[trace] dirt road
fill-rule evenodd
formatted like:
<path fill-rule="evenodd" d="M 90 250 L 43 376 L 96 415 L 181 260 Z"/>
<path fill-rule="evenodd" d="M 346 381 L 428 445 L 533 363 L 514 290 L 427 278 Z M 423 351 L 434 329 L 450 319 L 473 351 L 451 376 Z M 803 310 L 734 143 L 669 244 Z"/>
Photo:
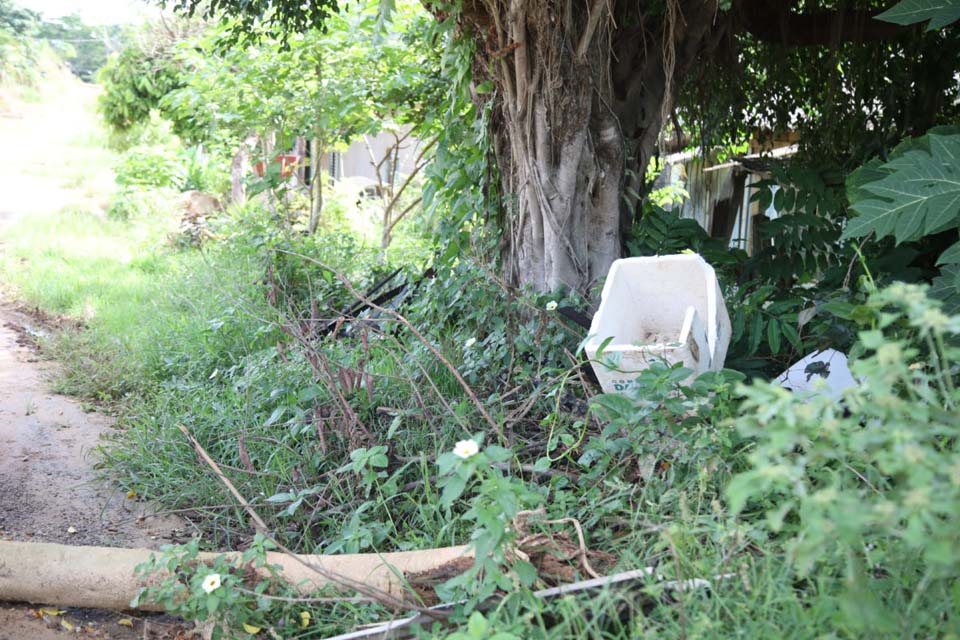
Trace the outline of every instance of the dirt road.
<path fill-rule="evenodd" d="M 50 389 L 50 381 L 56 373 L 56 363 L 41 361 L 35 343 L 47 331 L 35 318 L 18 310 L 14 300 L 0 300 L 0 539 L 91 545 L 157 548 L 165 542 L 185 538 L 184 523 L 174 518 L 153 516 L 149 506 L 97 480 L 96 449 L 102 437 L 114 428 L 112 419 Z M 59 94 L 38 104 L 16 104 L 0 114 L 0 148 L 16 151 L 0 154 L 0 252 L 3 248 L 4 230 L 20 218 L 57 212 L 67 206 L 94 206 L 109 187 L 109 172 L 89 171 L 77 150 L 77 137 L 95 131 L 89 106 L 96 94 L 92 88 L 65 81 Z M 32 606 L 0 603 L 0 640 L 64 638 L 71 628 L 87 637 L 126 638 L 163 637 L 144 633 L 140 619 L 111 612 L 77 610 L 55 615 L 38 611 L 43 603 Z M 134 622 L 133 629 L 117 622 L 121 620 Z"/>

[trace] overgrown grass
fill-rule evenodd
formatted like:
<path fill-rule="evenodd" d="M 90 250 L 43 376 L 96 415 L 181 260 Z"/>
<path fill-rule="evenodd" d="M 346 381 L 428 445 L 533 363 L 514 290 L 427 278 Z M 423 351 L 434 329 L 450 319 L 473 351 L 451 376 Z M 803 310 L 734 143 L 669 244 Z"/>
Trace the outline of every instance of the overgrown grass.
<path fill-rule="evenodd" d="M 1 272 L 25 302 L 83 321 L 84 330 L 59 333 L 47 345 L 64 364 L 64 390 L 117 404 L 123 428 L 102 452 L 107 472 L 121 486 L 186 514 L 203 534 L 204 548 L 238 548 L 254 539 L 248 518 L 183 437 L 178 426 L 187 426 L 287 546 L 307 552 L 375 552 L 474 543 L 489 551 L 463 580 L 439 592 L 477 604 L 496 591 L 509 596 L 453 638 L 673 637 L 682 638 L 947 637 L 958 630 L 952 522 L 958 512 L 955 498 L 923 522 L 936 533 L 931 555 L 950 570 L 934 572 L 903 541 L 923 545 L 925 529 L 899 530 L 919 503 L 900 500 L 899 487 L 936 480 L 947 496 L 952 476 L 921 463 L 956 454 L 954 370 L 944 363 L 960 359 L 937 339 L 960 332 L 960 319 L 946 319 L 921 295 L 906 289 L 872 306 L 860 291 L 837 321 L 854 337 L 854 316 L 866 324 L 877 358 L 861 373 L 865 388 L 899 371 L 897 383 L 849 395 L 851 402 L 875 402 L 877 420 L 869 423 L 788 397 L 735 386 L 742 377 L 731 371 L 686 382 L 689 372 L 653 365 L 628 396 L 603 396 L 577 373 L 576 345 L 584 336 L 552 310 L 560 296 L 506 292 L 487 269 L 464 258 L 421 282 L 420 237 L 402 238 L 384 263 L 370 233 L 353 235 L 341 219 L 313 238 L 269 207 L 250 205 L 212 222 L 217 240 L 199 247 L 169 238 L 179 223 L 177 212 L 131 206 L 123 221 L 82 206 L 24 219 L 9 230 Z M 637 589 L 541 604 L 528 589 L 585 575 L 576 553 L 568 554 L 569 574 L 530 576 L 511 549 L 524 525 L 519 512 L 539 508 L 547 518 L 576 518 L 590 550 L 608 554 L 608 571 L 654 567 L 650 581 Z M 407 289 L 396 300 L 396 310 L 345 312 L 356 300 L 347 287 L 364 290 L 396 266 L 405 267 Z M 348 604 L 342 618 L 317 610 L 303 637 L 320 637 L 370 619 L 371 610 Z M 817 547 L 812 572 L 797 569 L 797 542 L 827 527 L 846 532 L 845 546 L 834 547 L 835 535 Z M 665 592 L 656 577 L 711 580 L 709 589 Z M 888 510 L 887 497 L 907 514 L 891 523 L 869 520 L 870 500 Z M 569 521 L 528 526 L 555 539 L 576 539 Z M 473 462 L 453 457 L 454 443 L 470 438 L 483 441 Z M 779 488 L 769 483 L 816 455 L 821 461 Z M 840 506 L 821 490 L 835 482 L 851 501 Z M 826 427 L 852 434 L 828 445 L 818 434 Z M 897 435 L 910 449 L 875 425 L 899 419 Z M 865 433 L 877 456 L 849 446 Z M 892 315 L 890 301 L 903 299 L 917 308 Z M 731 488 L 739 477 L 741 497 L 736 508 Z M 782 403 L 773 417 L 762 413 L 774 401 Z M 742 400 L 752 393 L 761 399 L 752 408 Z M 807 522 L 827 507 L 831 518 Z M 934 346 L 917 349 L 917 334 Z M 936 438 L 920 439 L 937 422 Z"/>
<path fill-rule="evenodd" d="M 352 301 L 339 276 L 362 288 L 390 267 L 377 264 L 376 252 L 340 235 L 311 238 L 281 230 L 263 210 L 238 211 L 216 228 L 225 239 L 200 250 L 168 243 L 171 218 L 110 220 L 74 209 L 15 228 L 5 266 L 27 299 L 49 310 L 84 318 L 86 330 L 58 337 L 52 348 L 66 363 L 71 391 L 123 400 L 122 431 L 103 453 L 114 481 L 170 508 L 183 509 L 204 534 L 204 547 L 234 548 L 251 543 L 249 520 L 184 439 L 177 426 L 185 424 L 261 514 L 281 541 L 305 552 L 347 552 L 426 548 L 478 539 L 504 529 L 521 508 L 544 506 L 548 517 L 574 517 L 583 525 L 589 549 L 610 553 L 619 571 L 649 566 L 667 578 L 709 578 L 710 589 L 667 593 L 653 579 L 631 595 L 612 593 L 542 605 L 510 577 L 512 595 L 486 614 L 488 628 L 511 637 L 642 637 L 714 638 L 919 637 L 955 630 L 956 594 L 944 579 L 921 580 L 914 567 L 889 564 L 868 579 L 869 595 L 853 590 L 843 562 L 831 557 L 809 575 L 797 572 L 788 537 L 767 525 L 766 512 L 778 508 L 775 496 L 753 502 L 737 517 L 724 488 L 748 467 L 756 442 L 737 431 L 742 404 L 729 375 L 680 386 L 686 373 L 652 367 L 630 399 L 595 398 L 588 414 L 584 400 L 595 391 L 572 382 L 568 352 L 580 337 L 544 308 L 546 297 L 512 297 L 469 262 L 413 289 L 399 310 L 423 333 L 423 342 L 390 313 L 343 318 L 335 335 L 320 330 Z M 448 499 L 451 476 L 436 465 L 458 440 L 482 434 L 488 451 L 498 442 L 512 446 L 504 471 L 480 469 Z M 314 621 L 327 621 L 304 633 L 318 637 L 351 624 L 315 612 Z M 495 424 L 488 423 L 446 364 L 461 373 Z M 877 605 L 901 612 L 875 625 Z M 809 415 L 803 404 L 792 403 L 797 422 Z M 489 566 L 466 591 L 491 579 Z M 541 530 L 571 536 L 561 525 Z M 804 531 L 795 516 L 786 530 Z M 427 346 L 441 350 L 445 363 Z"/>
<path fill-rule="evenodd" d="M 499 564 L 486 566 L 457 593 L 467 597 L 501 575 L 511 596 L 485 615 L 488 632 L 504 638 L 627 637 L 713 638 L 926 637 L 956 632 L 957 595 L 948 579 L 924 575 L 918 563 L 905 563 L 898 538 L 870 536 L 889 552 L 863 583 L 854 581 L 842 554 L 829 554 L 809 574 L 797 570 L 790 535 L 806 536 L 805 511 L 791 516 L 780 531 L 766 517 L 792 501 L 759 492 L 739 514 L 731 512 L 730 481 L 749 470 L 760 439 L 744 435 L 744 425 L 759 420 L 756 410 L 744 415 L 735 374 L 725 374 L 682 385 L 687 373 L 659 366 L 646 371 L 632 396 L 599 396 L 569 373 L 576 362 L 567 355 L 581 336 L 546 309 L 546 296 L 513 296 L 468 261 L 411 289 L 399 310 L 423 336 L 423 340 L 390 313 L 339 315 L 353 301 L 340 276 L 362 289 L 390 267 L 378 264 L 376 251 L 342 234 L 310 238 L 283 228 L 265 211 L 249 208 L 224 218 L 216 229 L 223 239 L 198 250 L 169 243 L 170 217 L 115 221 L 75 209 L 15 227 L 4 267 L 16 280 L 23 297 L 52 311 L 84 318 L 85 331 L 61 335 L 51 346 L 71 372 L 66 385 L 75 392 L 121 400 L 123 429 L 103 452 L 107 470 L 119 485 L 187 514 L 213 549 L 249 545 L 253 533 L 246 515 L 198 458 L 177 427 L 186 425 L 287 546 L 310 552 L 355 552 L 429 548 L 498 536 Z M 586 532 L 588 549 L 609 553 L 618 571 L 650 566 L 667 579 L 709 578 L 710 589 L 666 593 L 654 578 L 630 594 L 616 592 L 543 604 L 533 600 L 516 572 L 498 573 L 518 510 L 538 507 L 550 518 L 576 518 Z M 476 468 L 459 487 L 442 462 L 459 439 L 483 436 L 485 453 L 509 444 L 502 467 Z M 852 490 L 868 490 L 856 478 L 871 473 L 870 495 L 888 480 L 851 452 L 852 476 L 828 465 L 810 470 L 819 485 L 837 476 L 853 481 Z M 808 405 L 787 400 L 776 418 L 814 430 Z M 317 610 L 305 637 L 319 637 L 352 624 Z M 534 530 L 572 538 L 573 530 L 562 525 L 534 525 Z M 460 372 L 483 408 L 481 412 L 448 365 Z M 923 455 L 944 455 L 949 437 Z M 369 610 L 355 609 L 356 622 L 369 620 Z M 845 418 L 855 433 L 863 430 L 854 418 Z M 336 333 L 322 328 L 339 318 Z M 864 306 L 863 318 L 880 308 Z"/>
<path fill-rule="evenodd" d="M 172 363 L 208 357 L 220 349 L 214 343 L 228 332 L 215 332 L 211 327 L 238 294 L 238 281 L 251 275 L 242 258 L 180 250 L 171 245 L 168 236 L 178 222 L 173 214 L 157 219 L 140 219 L 128 222 L 105 218 L 102 213 L 79 209 L 68 209 L 57 213 L 24 219 L 8 231 L 7 250 L 2 263 L 4 276 L 21 300 L 48 312 L 83 321 L 84 331 L 57 333 L 48 345 L 53 356 L 64 362 L 63 389 L 70 393 L 103 400 L 114 400 L 134 391 L 143 393 L 173 372 Z"/>

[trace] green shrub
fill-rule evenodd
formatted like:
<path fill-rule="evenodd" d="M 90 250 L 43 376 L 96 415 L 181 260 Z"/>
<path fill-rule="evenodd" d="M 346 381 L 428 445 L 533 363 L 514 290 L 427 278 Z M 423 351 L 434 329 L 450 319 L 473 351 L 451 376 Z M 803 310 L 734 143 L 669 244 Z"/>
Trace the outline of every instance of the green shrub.
<path fill-rule="evenodd" d="M 126 186 L 136 185 L 141 186 L 174 188 L 180 190 L 184 182 L 185 174 L 183 165 L 176 149 L 170 146 L 154 145 L 150 146 L 142 145 L 131 148 L 122 155 L 116 167 L 116 180 L 119 185 Z"/>
<path fill-rule="evenodd" d="M 175 43 L 174 38 L 148 35 L 137 42 L 132 44 L 119 53 L 111 55 L 107 63 L 98 73 L 98 82 L 104 87 L 99 99 L 99 110 L 105 122 L 113 132 L 120 134 L 127 132 L 133 127 L 148 120 L 154 111 L 162 108 L 162 99 L 171 92 L 185 85 L 185 72 L 174 56 Z M 182 129 L 187 125 L 176 118 L 170 118 Z M 166 117 L 174 114 L 165 112 Z"/>
<path fill-rule="evenodd" d="M 195 538 L 186 544 L 177 546 L 165 545 L 159 555 L 155 555 L 135 569 L 150 585 L 140 590 L 132 603 L 133 608 L 147 602 L 163 604 L 166 610 L 187 620 L 203 622 L 210 626 L 210 638 L 251 639 L 261 637 L 298 637 L 311 634 L 318 626 L 326 632 L 347 631 L 350 627 L 348 620 L 357 617 L 373 620 L 387 613 L 380 607 L 366 602 L 359 609 L 347 603 L 338 603 L 334 592 L 326 603 L 303 598 L 296 588 L 283 580 L 277 566 L 268 564 L 267 552 L 277 548 L 258 533 L 237 561 L 221 554 L 211 561 L 200 561 L 200 538 Z"/>
<path fill-rule="evenodd" d="M 209 153 L 199 144 L 182 150 L 178 156 L 182 172 L 182 181 L 180 187 L 182 191 L 196 190 L 219 196 L 227 192 L 230 186 L 229 166 L 224 160 Z"/>
<path fill-rule="evenodd" d="M 647 466 L 650 474 L 658 467 L 685 468 L 694 473 L 707 462 L 718 462 L 729 468 L 738 439 L 731 425 L 723 424 L 736 408 L 733 396 L 734 384 L 745 377 L 736 371 L 709 372 L 691 381 L 692 370 L 655 361 L 650 367 L 642 371 L 624 394 L 599 394 L 590 399 L 594 410 L 602 417 L 603 430 L 585 443 L 579 464 L 591 470 L 590 477 L 598 479 L 606 476 L 619 466 L 635 461 Z M 604 358 L 608 367 L 616 367 L 617 363 Z"/>
<path fill-rule="evenodd" d="M 945 628 L 960 629 L 955 581 L 960 569 L 960 434 L 960 393 L 955 385 L 960 353 L 955 341 L 960 332 L 960 316 L 945 316 L 938 302 L 927 297 L 925 287 L 897 284 L 871 296 L 866 306 L 869 328 L 859 332 L 859 348 L 865 355 L 851 366 L 859 385 L 845 392 L 842 403 L 816 393 L 799 397 L 771 383 L 742 388 L 746 398 L 736 425 L 742 435 L 755 441 L 749 456 L 751 468 L 735 478 L 727 489 L 731 508 L 774 539 L 783 539 L 800 577 L 843 572 L 847 584 L 839 599 L 846 623 L 858 630 L 935 636 Z"/>
<path fill-rule="evenodd" d="M 118 220 L 128 220 L 140 217 L 146 218 L 159 217 L 169 213 L 171 209 L 171 200 L 177 197 L 177 192 L 167 188 L 158 188 L 136 185 L 126 185 L 120 187 L 112 196 L 107 209 L 108 216 Z"/>

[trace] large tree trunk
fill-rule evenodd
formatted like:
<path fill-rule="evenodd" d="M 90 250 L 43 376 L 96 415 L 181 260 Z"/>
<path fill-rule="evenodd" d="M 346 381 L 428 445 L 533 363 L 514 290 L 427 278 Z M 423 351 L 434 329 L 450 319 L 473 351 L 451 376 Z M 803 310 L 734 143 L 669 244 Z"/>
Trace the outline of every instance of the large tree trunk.
<path fill-rule="evenodd" d="M 595 279 L 604 275 L 611 262 L 619 256 L 622 238 L 619 220 L 619 195 L 624 163 L 624 142 L 613 119 L 594 113 L 596 105 L 588 83 L 582 95 L 568 97 L 569 113 L 557 114 L 551 107 L 549 93 L 534 96 L 528 103 L 532 113 L 530 118 L 505 117 L 505 125 L 497 140 L 497 156 L 503 176 L 504 190 L 510 197 L 510 225 L 506 230 L 504 264 L 513 282 L 546 291 L 561 288 L 584 289 Z"/>
<path fill-rule="evenodd" d="M 642 1 L 623 8 L 611 0 L 476 0 L 465 9 L 464 17 L 478 35 L 478 60 L 496 82 L 498 89 L 491 127 L 506 200 L 502 259 L 508 279 L 544 292 L 560 288 L 586 292 L 621 254 L 627 219 L 622 215 L 625 168 L 639 167 L 640 176 L 655 149 L 663 119 L 672 103 L 673 73 L 690 63 L 702 49 L 716 10 L 716 0 L 668 0 L 666 13 L 645 15 Z"/>

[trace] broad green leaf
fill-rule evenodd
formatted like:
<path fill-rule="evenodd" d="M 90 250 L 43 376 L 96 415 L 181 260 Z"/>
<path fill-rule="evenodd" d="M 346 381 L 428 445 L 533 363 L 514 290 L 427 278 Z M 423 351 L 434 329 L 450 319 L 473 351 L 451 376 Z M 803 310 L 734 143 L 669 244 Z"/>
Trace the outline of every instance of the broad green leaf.
<path fill-rule="evenodd" d="M 776 319 L 771 319 L 767 326 L 768 345 L 772 353 L 778 354 L 781 346 L 781 339 L 780 324 Z"/>
<path fill-rule="evenodd" d="M 492 445 L 485 448 L 484 451 L 488 459 L 494 462 L 501 462 L 509 460 L 514 456 L 513 451 L 496 445 Z"/>
<path fill-rule="evenodd" d="M 472 638 L 480 638 L 484 636 L 488 629 L 488 624 L 481 612 L 475 611 L 469 618 L 467 627 L 469 633 Z"/>
<path fill-rule="evenodd" d="M 955 264 L 960 263 L 960 242 L 957 242 L 942 253 L 937 262 L 938 265 L 945 264 Z"/>
<path fill-rule="evenodd" d="M 751 325 L 749 336 L 749 349 L 748 353 L 752 354 L 756 352 L 762 340 L 762 334 L 764 323 L 763 315 L 759 312 L 754 315 Z"/>
<path fill-rule="evenodd" d="M 627 398 L 622 395 L 616 394 L 599 394 L 592 399 L 592 403 L 605 409 L 610 417 L 614 419 L 632 414 L 636 409 L 633 403 Z"/>
<path fill-rule="evenodd" d="M 440 502 L 445 507 L 449 507 L 457 499 L 462 495 L 466 487 L 466 480 L 456 475 L 454 475 L 444 480 L 444 486 Z"/>
<path fill-rule="evenodd" d="M 525 586 L 531 586 L 536 581 L 538 574 L 536 567 L 528 561 L 522 560 L 517 560 L 513 565 L 513 569 L 521 583 Z"/>
<path fill-rule="evenodd" d="M 728 506 L 732 514 L 736 515 L 740 513 L 749 499 L 757 490 L 759 474 L 755 471 L 749 471 L 733 477 L 727 486 L 725 491 L 728 501 Z"/>
<path fill-rule="evenodd" d="M 275 408 L 263 426 L 270 426 L 278 422 L 280 419 L 286 412 L 288 408 L 285 406 L 280 406 Z"/>
<path fill-rule="evenodd" d="M 794 326 L 787 322 L 781 322 L 780 327 L 783 334 L 791 344 L 793 346 L 798 350 L 802 348 L 802 343 L 797 330 Z"/>
<path fill-rule="evenodd" d="M 951 264 L 944 267 L 941 271 L 941 275 L 933 280 L 929 293 L 931 297 L 941 300 L 943 303 L 943 311 L 948 314 L 952 315 L 960 313 L 960 265 Z"/>
<path fill-rule="evenodd" d="M 597 349 L 595 358 L 599 359 L 602 358 L 603 353 L 606 347 L 612 342 L 614 338 L 613 336 L 609 336 L 603 340 Z"/>
<path fill-rule="evenodd" d="M 298 398 L 299 402 L 309 402 L 323 395 L 323 390 L 317 385 L 311 385 L 301 389 L 298 393 Z"/>
<path fill-rule="evenodd" d="M 930 152 L 915 147 L 894 158 L 882 167 L 888 174 L 875 181 L 857 185 L 851 192 L 861 198 L 852 203 L 851 208 L 859 214 L 848 222 L 842 238 L 860 237 L 874 232 L 878 238 L 888 235 L 894 235 L 898 243 L 941 231 L 957 224 L 960 214 L 960 135 L 943 136 L 932 134 L 928 137 Z"/>
<path fill-rule="evenodd" d="M 927 30 L 930 31 L 942 28 L 960 19 L 960 0 L 903 0 L 888 10 L 876 16 L 876 19 L 905 26 L 928 21 Z"/>

